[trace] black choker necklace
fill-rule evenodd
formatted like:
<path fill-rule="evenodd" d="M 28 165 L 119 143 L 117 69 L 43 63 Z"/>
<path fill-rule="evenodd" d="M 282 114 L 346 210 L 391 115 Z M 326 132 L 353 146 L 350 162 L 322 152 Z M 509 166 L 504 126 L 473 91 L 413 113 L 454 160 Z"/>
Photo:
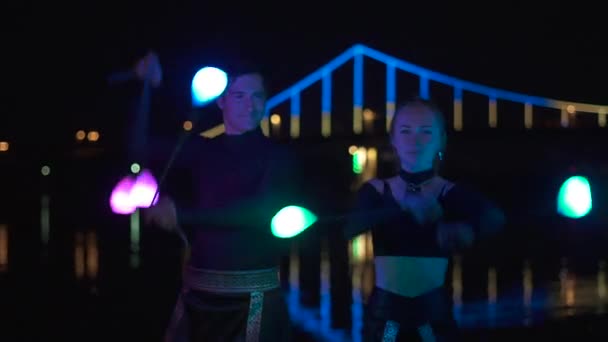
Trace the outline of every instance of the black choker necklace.
<path fill-rule="evenodd" d="M 402 169 L 398 172 L 400 177 L 406 184 L 406 192 L 414 192 L 416 193 L 421 191 L 421 186 L 429 181 L 436 175 L 435 170 L 431 169 L 423 171 L 412 173 Z"/>

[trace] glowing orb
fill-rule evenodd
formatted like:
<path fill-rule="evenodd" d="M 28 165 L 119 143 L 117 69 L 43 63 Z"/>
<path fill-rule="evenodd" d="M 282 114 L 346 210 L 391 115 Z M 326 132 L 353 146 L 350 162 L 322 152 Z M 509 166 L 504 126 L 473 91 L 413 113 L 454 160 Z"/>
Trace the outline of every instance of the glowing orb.
<path fill-rule="evenodd" d="M 157 203 L 158 195 L 152 204 L 152 201 L 157 190 L 157 181 L 149 170 L 144 170 L 136 176 L 127 176 L 120 180 L 114 188 L 110 197 L 110 204 L 112 211 L 116 214 L 126 215 L 131 214 L 139 208 L 147 208 Z"/>

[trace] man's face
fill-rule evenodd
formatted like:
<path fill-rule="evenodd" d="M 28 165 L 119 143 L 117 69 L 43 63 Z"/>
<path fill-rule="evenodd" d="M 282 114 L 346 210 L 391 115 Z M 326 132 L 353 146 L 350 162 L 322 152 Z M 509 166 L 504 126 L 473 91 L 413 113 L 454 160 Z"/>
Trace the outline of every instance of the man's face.
<path fill-rule="evenodd" d="M 217 103 L 223 113 L 223 119 L 227 134 L 241 134 L 254 129 L 258 127 L 265 111 L 266 97 L 262 76 L 256 73 L 240 75 L 232 82 L 223 96 L 218 99 Z"/>

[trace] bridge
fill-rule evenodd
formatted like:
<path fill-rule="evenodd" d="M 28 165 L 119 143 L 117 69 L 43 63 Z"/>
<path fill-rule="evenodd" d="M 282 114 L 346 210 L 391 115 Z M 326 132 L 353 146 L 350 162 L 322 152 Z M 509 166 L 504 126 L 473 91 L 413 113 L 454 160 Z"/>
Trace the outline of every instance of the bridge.
<path fill-rule="evenodd" d="M 356 135 L 363 133 L 366 121 L 372 120 L 373 116 L 364 107 L 365 87 L 372 87 L 365 80 L 365 60 L 370 59 L 383 65 L 385 70 L 385 100 L 383 120 L 387 129 L 393 116 L 398 98 L 398 72 L 405 73 L 416 78 L 418 82 L 417 90 L 420 97 L 427 99 L 432 95 L 431 89 L 436 85 L 441 85 L 450 89 L 452 105 L 451 125 L 454 131 L 461 131 L 466 128 L 465 112 L 463 106 L 465 94 L 472 94 L 485 98 L 487 102 L 487 127 L 494 128 L 499 126 L 498 114 L 512 116 L 517 114 L 507 110 L 503 113 L 499 110 L 499 103 L 509 103 L 522 106 L 523 126 L 527 129 L 535 128 L 535 113 L 542 111 L 559 119 L 559 127 L 568 128 L 576 115 L 586 114 L 594 115 L 597 127 L 605 127 L 608 105 L 575 102 L 541 97 L 509 91 L 471 82 L 430 70 L 408 62 L 361 44 L 357 44 L 348 49 L 323 66 L 289 87 L 271 97 L 267 104 L 267 112 L 262 123 L 265 134 L 270 134 L 271 129 L 278 130 L 286 115 L 273 112 L 279 106 L 289 103 L 289 134 L 291 138 L 298 138 L 301 134 L 302 121 L 312 119 L 313 111 L 306 112 L 307 117 L 303 118 L 302 103 L 301 97 L 304 92 L 320 83 L 321 87 L 321 104 L 317 113 L 320 117 L 319 134 L 324 137 L 332 136 L 332 128 L 338 119 L 332 117 L 333 108 L 332 97 L 334 91 L 335 73 L 352 63 L 352 133 Z"/>
<path fill-rule="evenodd" d="M 458 178 L 476 177 L 474 182 L 488 184 L 488 188 L 497 193 L 503 193 L 515 205 L 520 201 L 517 194 L 508 195 L 523 180 L 542 169 L 556 177 L 573 169 L 602 180 L 598 170 L 608 170 L 608 163 L 597 159 L 607 142 L 605 132 L 608 104 L 596 104 L 541 97 L 483 85 L 447 75 L 416 65 L 361 44 L 356 44 L 300 80 L 269 98 L 262 125 L 265 135 L 301 141 L 306 146 L 301 152 L 309 157 L 313 164 L 339 163 L 339 168 L 350 167 L 346 160 L 352 159 L 353 173 L 357 174 L 355 185 L 390 169 L 391 159 L 385 136 L 401 96 L 414 92 L 423 98 L 436 100 L 444 110 L 451 130 L 449 151 L 443 168 L 445 173 Z M 201 134 L 208 136 L 221 133 L 223 124 Z M 550 184 L 546 178 L 528 181 L 534 184 Z M 533 193 L 543 194 L 543 190 L 534 188 Z M 497 189 L 497 179 L 501 179 L 502 187 Z M 516 154 L 517 158 L 504 158 Z"/>
<path fill-rule="evenodd" d="M 603 105 L 540 97 L 474 83 L 427 69 L 363 45 L 355 45 L 292 85 L 269 98 L 262 126 L 264 134 L 302 140 L 303 134 L 321 143 L 310 154 L 317 165 L 324 165 L 324 174 L 336 174 L 322 187 L 317 187 L 317 193 L 329 198 L 327 205 L 335 199 L 325 187 L 338 188 L 348 182 L 352 189 L 380 172 L 386 142 L 385 137 L 401 96 L 416 92 L 421 98 L 437 100 L 445 112 L 452 131 L 460 133 L 451 141 L 446 173 L 461 180 L 469 180 L 484 189 L 515 215 L 523 215 L 524 220 L 514 218 L 506 246 L 534 244 L 534 234 L 555 234 L 558 226 L 538 227 L 546 208 L 553 211 L 554 195 L 551 189 L 570 166 L 581 166 L 577 171 L 595 178 L 599 189 L 605 182 L 602 176 L 583 167 L 591 155 L 598 155 L 605 143 L 586 130 L 577 130 L 580 121 L 586 121 L 586 127 L 605 128 L 608 105 Z M 319 291 L 320 302 L 312 309 L 304 307 L 299 301 L 301 289 L 297 277 L 298 261 L 292 255 L 289 299 L 291 315 L 298 326 L 323 341 L 357 341 L 361 322 L 362 306 L 366 286 L 359 268 L 372 258 L 371 235 L 366 232 L 349 243 L 348 252 L 353 263 L 342 267 L 351 267 L 353 289 L 350 326 L 342 321 L 344 317 L 330 313 L 330 305 L 345 305 L 351 302 L 343 298 L 330 299 L 330 276 L 324 254 L 314 265 L 320 265 L 320 287 L 306 289 L 311 292 Z M 466 329 L 468 320 L 480 322 L 478 313 L 487 311 L 485 302 L 477 314 L 463 314 L 462 277 L 459 270 L 451 274 L 457 321 Z M 351 145 L 348 150 L 353 156 L 353 178 L 345 177 L 343 159 L 347 158 L 345 145 Z M 490 285 L 496 281 L 494 273 L 488 272 L 488 298 L 494 298 L 496 289 Z M 594 199 L 601 206 L 608 202 L 605 194 L 597 192 Z M 605 219 L 597 209 L 591 221 L 605 225 Z M 508 255 L 511 251 L 492 246 L 494 252 Z M 505 132 L 509 140 L 497 139 L 497 131 Z M 596 168 L 608 171 L 608 165 L 593 164 Z M 343 102 L 352 97 L 352 103 L 339 103 L 332 101 L 338 98 Z M 587 147 L 588 153 L 582 155 L 580 145 Z M 510 322 L 506 316 L 496 320 L 503 323 Z M 374 109 L 381 91 L 382 103 Z M 504 307 L 496 311 L 503 314 L 510 311 Z M 344 97 L 345 90 L 351 93 Z"/>

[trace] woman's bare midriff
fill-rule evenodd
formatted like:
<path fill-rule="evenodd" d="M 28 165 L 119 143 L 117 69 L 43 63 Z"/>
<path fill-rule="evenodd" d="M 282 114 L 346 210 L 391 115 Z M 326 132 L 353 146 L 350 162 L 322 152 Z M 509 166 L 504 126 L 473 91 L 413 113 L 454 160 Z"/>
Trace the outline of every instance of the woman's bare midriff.
<path fill-rule="evenodd" d="M 448 264 L 448 259 L 443 257 L 383 256 L 377 256 L 374 258 L 376 279 L 376 286 L 385 290 L 407 297 L 415 297 L 429 292 L 443 285 L 445 281 Z"/>

